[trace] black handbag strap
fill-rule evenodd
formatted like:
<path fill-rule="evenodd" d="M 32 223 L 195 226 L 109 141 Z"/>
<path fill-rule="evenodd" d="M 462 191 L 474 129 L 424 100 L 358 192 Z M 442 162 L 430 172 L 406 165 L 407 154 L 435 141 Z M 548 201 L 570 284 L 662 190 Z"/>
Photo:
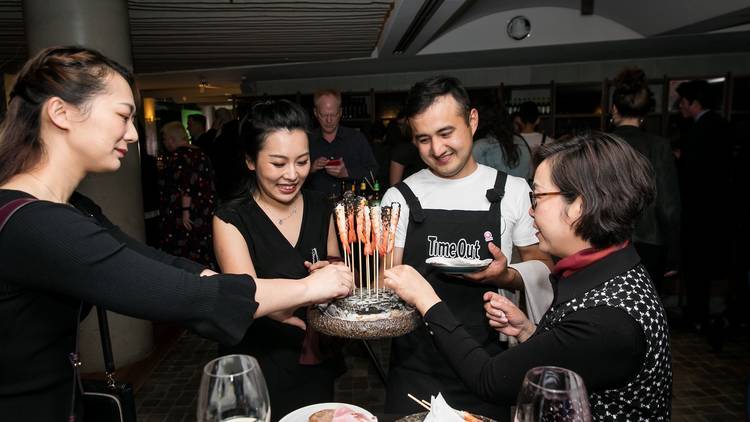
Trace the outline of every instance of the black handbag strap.
<path fill-rule="evenodd" d="M 116 385 L 116 380 L 114 376 L 115 369 L 107 316 L 106 309 L 96 306 L 103 357 L 104 359 L 106 382 L 109 388 L 115 389 Z M 74 386 L 71 401 L 71 412 L 69 418 L 69 422 L 76 422 L 75 411 L 76 388 L 83 394 L 83 388 L 81 380 L 80 371 L 81 362 L 79 352 L 80 347 L 79 342 L 80 324 L 84 303 L 81 301 L 76 321 L 75 340 L 75 351 L 69 354 L 69 359 L 73 368 L 74 376 Z"/>
<path fill-rule="evenodd" d="M 105 367 L 105 371 L 111 386 L 114 386 L 114 380 L 113 376 L 115 368 L 108 322 L 107 311 L 103 307 L 96 306 L 101 343 Z"/>

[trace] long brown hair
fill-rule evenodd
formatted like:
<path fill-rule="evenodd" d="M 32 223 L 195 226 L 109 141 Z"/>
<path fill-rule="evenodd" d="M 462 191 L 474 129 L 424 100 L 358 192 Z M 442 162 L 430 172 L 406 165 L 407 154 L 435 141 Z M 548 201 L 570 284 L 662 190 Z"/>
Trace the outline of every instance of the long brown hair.
<path fill-rule="evenodd" d="M 58 97 L 68 103 L 83 109 L 90 99 L 106 89 L 106 77 L 113 73 L 120 74 L 133 88 L 134 80 L 132 73 L 123 66 L 94 50 L 76 46 L 48 47 L 24 64 L 10 93 L 10 100 L 5 118 L 0 127 L 0 185 L 15 175 L 33 168 L 43 158 L 44 150 L 40 132 L 42 108 L 49 98 Z"/>

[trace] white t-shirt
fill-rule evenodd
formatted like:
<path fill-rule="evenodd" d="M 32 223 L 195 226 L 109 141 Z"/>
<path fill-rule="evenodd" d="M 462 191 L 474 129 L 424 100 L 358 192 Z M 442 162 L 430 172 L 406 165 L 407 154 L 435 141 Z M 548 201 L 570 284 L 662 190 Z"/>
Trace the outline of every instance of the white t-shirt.
<path fill-rule="evenodd" d="M 536 132 L 529 133 L 519 133 L 524 138 L 531 149 L 532 153 L 541 146 L 541 143 L 544 136 L 542 133 Z M 555 141 L 552 137 L 548 136 L 545 139 L 545 144 L 549 142 L 553 142 Z"/>
<path fill-rule="evenodd" d="M 405 182 L 419 200 L 423 209 L 432 209 L 478 211 L 489 210 L 491 204 L 486 198 L 486 191 L 494 186 L 497 173 L 495 169 L 479 164 L 478 169 L 468 176 L 461 179 L 447 179 L 436 176 L 428 169 L 424 169 L 407 178 Z M 498 228 L 501 233 L 501 249 L 510 262 L 513 246 L 526 246 L 538 243 L 533 226 L 533 220 L 529 214 L 530 202 L 528 194 L 530 187 L 524 179 L 508 175 L 506 180 L 504 197 L 501 202 L 501 221 L 497 228 L 488 228 L 494 235 L 496 245 Z M 409 208 L 400 191 L 392 187 L 383 196 L 381 205 L 390 205 L 393 201 L 401 204 L 400 216 L 396 232 L 395 247 L 403 248 L 405 244 L 407 225 L 409 221 Z"/>

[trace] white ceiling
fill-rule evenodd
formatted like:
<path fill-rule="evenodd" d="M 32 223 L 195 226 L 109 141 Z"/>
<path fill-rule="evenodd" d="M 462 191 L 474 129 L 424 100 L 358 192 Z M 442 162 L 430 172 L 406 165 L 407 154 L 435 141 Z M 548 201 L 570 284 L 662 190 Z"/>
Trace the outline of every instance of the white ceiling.
<path fill-rule="evenodd" d="M 276 0 L 128 0 L 134 66 L 142 89 L 150 96 L 180 98 L 187 95 L 200 101 L 209 101 L 238 92 L 243 79 L 254 81 L 515 65 L 727 52 L 750 51 L 750 3 L 746 0 L 632 0 L 626 1 L 594 0 L 593 16 L 580 16 L 581 0 L 327 0 L 288 1 Z M 13 72 L 26 58 L 21 0 L 0 0 L 0 72 Z M 522 9 L 532 17 L 532 41 L 509 44 L 504 34 L 507 17 Z M 403 51 L 394 55 L 400 42 Z M 200 90 L 201 81 L 208 83 Z"/>

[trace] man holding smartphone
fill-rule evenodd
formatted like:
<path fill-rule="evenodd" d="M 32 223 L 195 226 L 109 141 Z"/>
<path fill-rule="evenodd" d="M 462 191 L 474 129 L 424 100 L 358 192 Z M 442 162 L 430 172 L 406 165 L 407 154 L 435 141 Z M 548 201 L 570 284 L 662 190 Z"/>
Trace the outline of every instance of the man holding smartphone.
<path fill-rule="evenodd" d="M 308 186 L 313 190 L 325 193 L 328 197 L 340 194 L 340 186 L 341 180 L 350 180 L 357 181 L 376 173 L 377 164 L 370 146 L 362 133 L 354 129 L 339 125 L 342 117 L 341 102 L 341 94 L 337 91 L 329 89 L 319 91 L 314 94 L 314 114 L 320 125 L 319 129 L 312 130 L 309 140 L 310 154 L 312 162 L 311 174 L 308 178 Z"/>

